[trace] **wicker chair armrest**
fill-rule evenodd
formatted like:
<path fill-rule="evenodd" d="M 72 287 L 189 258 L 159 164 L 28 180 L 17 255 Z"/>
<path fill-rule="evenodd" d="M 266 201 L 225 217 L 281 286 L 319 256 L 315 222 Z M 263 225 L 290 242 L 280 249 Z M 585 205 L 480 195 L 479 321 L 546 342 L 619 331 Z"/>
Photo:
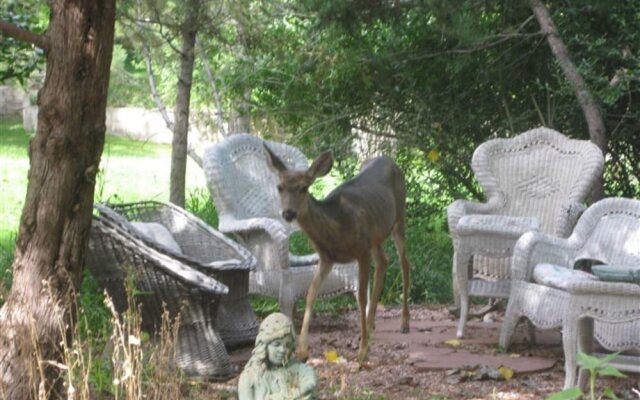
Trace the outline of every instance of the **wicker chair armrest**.
<path fill-rule="evenodd" d="M 557 237 L 536 232 L 531 231 L 522 235 L 518 240 L 514 248 L 511 269 L 511 276 L 513 280 L 520 280 L 531 281 L 534 268 L 537 264 L 544 263 L 566 266 L 572 268 L 571 261 L 576 248 L 574 243 L 566 239 L 562 239 Z"/>
<path fill-rule="evenodd" d="M 523 234 L 529 231 L 537 231 L 540 227 L 540 223 L 537 218 L 529 217 L 517 217 L 501 215 L 493 215 L 467 214 L 460 219 L 457 226 L 458 236 L 469 235 L 490 235 L 493 237 L 518 238 Z"/>
<path fill-rule="evenodd" d="M 279 221 L 275 219 L 263 217 L 243 219 L 236 219 L 235 217 L 225 216 L 221 216 L 219 223 L 219 231 L 226 233 L 238 233 L 256 230 L 264 231 L 277 242 L 287 242 L 288 240 L 287 228 Z"/>
<path fill-rule="evenodd" d="M 121 229 L 116 228 L 112 222 L 99 217 L 94 217 L 92 224 L 93 229 L 99 229 L 107 232 L 111 232 L 112 236 L 118 237 L 119 245 L 129 247 L 135 249 L 134 251 L 144 257 L 165 273 L 187 286 L 206 292 L 218 294 L 228 294 L 228 287 L 213 278 L 182 262 L 181 260 L 157 250 L 141 239 Z"/>
<path fill-rule="evenodd" d="M 456 200 L 447 207 L 447 216 L 449 231 L 453 234 L 455 234 L 459 220 L 465 215 L 474 214 L 490 214 L 498 212 L 502 206 L 501 198 L 496 196 L 489 199 L 489 201 L 484 203 L 471 201 L 462 199 Z"/>
<path fill-rule="evenodd" d="M 573 294 L 613 295 L 620 296 L 633 296 L 638 297 L 638 301 L 640 305 L 640 285 L 634 283 L 618 282 L 594 281 L 578 281 L 576 282 L 570 282 L 567 287 L 567 291 Z"/>
<path fill-rule="evenodd" d="M 238 219 L 228 216 L 221 216 L 218 229 L 222 232 L 236 234 L 256 232 L 266 233 L 270 239 L 270 246 L 274 249 L 280 262 L 280 268 L 288 268 L 289 264 L 288 260 L 289 254 L 289 232 L 286 227 L 281 221 L 271 218 L 262 217 L 261 218 Z"/>
<path fill-rule="evenodd" d="M 305 255 L 296 255 L 289 253 L 290 266 L 293 267 L 313 265 L 317 264 L 319 261 L 319 255 L 316 253 Z"/>

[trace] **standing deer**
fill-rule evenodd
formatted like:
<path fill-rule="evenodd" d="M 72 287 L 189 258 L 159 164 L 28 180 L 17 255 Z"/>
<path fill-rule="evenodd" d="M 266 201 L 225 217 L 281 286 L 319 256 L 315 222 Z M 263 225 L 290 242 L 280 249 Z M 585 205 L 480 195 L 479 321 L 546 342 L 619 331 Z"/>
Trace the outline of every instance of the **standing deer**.
<path fill-rule="evenodd" d="M 403 305 L 401 327 L 403 333 L 409 332 L 408 292 L 410 267 L 405 250 L 405 182 L 402 172 L 389 157 L 381 156 L 366 162 L 357 176 L 345 182 L 335 189 L 323 200 L 317 200 L 309 194 L 308 189 L 317 178 L 325 175 L 332 169 L 333 159 L 331 151 L 322 153 L 307 170 L 290 170 L 265 144 L 268 164 L 279 176 L 278 190 L 280 195 L 283 218 L 289 222 L 297 220 L 302 230 L 307 234 L 319 256 L 319 263 L 307 294 L 303 323 L 297 346 L 297 356 L 304 360 L 308 358 L 308 334 L 313 307 L 319 288 L 330 272 L 334 263 L 358 262 L 359 276 L 358 298 L 361 330 L 358 359 L 361 365 L 367 357 L 369 331 L 374 329 L 377 304 L 383 287 L 384 278 L 388 265 L 388 260 L 382 249 L 383 242 L 392 232 L 396 249 L 401 260 L 403 284 Z M 371 256 L 376 265 L 372 295 L 366 311 Z"/>

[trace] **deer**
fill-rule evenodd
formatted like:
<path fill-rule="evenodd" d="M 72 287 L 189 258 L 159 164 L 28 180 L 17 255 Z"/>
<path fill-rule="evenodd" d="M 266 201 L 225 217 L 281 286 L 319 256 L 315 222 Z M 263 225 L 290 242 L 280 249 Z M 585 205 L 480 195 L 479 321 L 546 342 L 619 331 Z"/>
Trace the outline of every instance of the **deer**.
<path fill-rule="evenodd" d="M 383 250 L 383 243 L 391 234 L 402 266 L 403 298 L 401 321 L 401 333 L 409 333 L 409 315 L 408 304 L 410 269 L 405 247 L 405 214 L 406 192 L 404 174 L 389 156 L 380 156 L 366 161 L 357 175 L 338 186 L 322 200 L 315 199 L 309 192 L 309 187 L 317 178 L 327 175 L 333 166 L 333 156 L 330 150 L 319 155 L 306 170 L 289 169 L 265 143 L 268 167 L 278 176 L 278 188 L 283 218 L 290 223 L 296 221 L 309 238 L 320 258 L 307 294 L 303 321 L 296 349 L 297 356 L 302 360 L 308 359 L 308 336 L 313 307 L 319 289 L 335 263 L 358 262 L 358 296 L 360 327 L 358 362 L 362 366 L 367 357 L 369 332 L 375 330 L 375 315 L 389 261 Z M 371 257 L 376 265 L 372 292 L 367 306 Z"/>

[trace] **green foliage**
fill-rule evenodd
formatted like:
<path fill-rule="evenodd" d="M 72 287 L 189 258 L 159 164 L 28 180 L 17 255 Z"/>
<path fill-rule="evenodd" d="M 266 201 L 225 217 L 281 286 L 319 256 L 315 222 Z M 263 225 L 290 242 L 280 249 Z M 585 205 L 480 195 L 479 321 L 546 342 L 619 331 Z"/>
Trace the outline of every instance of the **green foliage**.
<path fill-rule="evenodd" d="M 81 341 L 89 343 L 89 347 L 94 354 L 91 355 L 90 378 L 93 388 L 99 392 L 111 392 L 112 384 L 112 378 L 110 365 L 110 361 L 104 357 L 104 349 L 108 342 L 111 330 L 111 315 L 104 302 L 105 297 L 97 282 L 89 272 L 87 268 L 85 270 L 78 300 L 79 320 L 78 318 L 79 329 L 77 332 Z"/>
<path fill-rule="evenodd" d="M 589 370 L 589 399 L 593 400 L 606 398 L 607 399 L 619 399 L 610 388 L 604 388 L 602 396 L 596 397 L 595 390 L 596 379 L 599 377 L 610 377 L 625 378 L 627 377 L 609 363 L 617 357 L 619 353 L 612 353 L 601 358 L 578 352 L 577 357 L 577 362 L 580 367 Z M 547 397 L 547 400 L 571 400 L 588 396 L 580 388 L 574 387 L 559 392 Z"/>
<path fill-rule="evenodd" d="M 197 216 L 210 226 L 214 227 L 218 227 L 218 213 L 207 189 L 203 188 L 196 188 L 188 192 L 186 199 L 185 208 L 192 213 Z"/>
<path fill-rule="evenodd" d="M 7 239 L 0 237 L 0 308 L 5 301 L 5 297 L 8 292 L 12 282 L 12 272 L 11 268 L 14 257 L 15 244 L 14 246 L 15 237 L 11 236 Z"/>
<path fill-rule="evenodd" d="M 110 107 L 139 107 L 154 108 L 155 106 L 151 97 L 146 71 L 143 61 L 139 59 L 139 55 L 135 53 L 132 49 L 128 49 L 117 43 L 114 48 L 111 66 L 111 71 L 109 88 L 108 103 Z"/>
<path fill-rule="evenodd" d="M 452 261 L 452 244 L 448 234 L 443 230 L 442 219 L 438 222 L 428 217 L 420 218 L 416 217 L 408 220 L 406 236 L 406 247 L 411 269 L 410 302 L 418 304 L 431 303 L 442 304 L 452 302 L 452 297 L 451 265 Z M 380 300 L 384 304 L 400 304 L 402 300 L 402 276 L 395 248 L 389 240 L 385 247 L 385 251 L 390 257 L 390 266 L 386 276 L 384 290 Z"/>
<path fill-rule="evenodd" d="M 10 80 L 17 80 L 21 85 L 25 85 L 27 79 L 34 71 L 42 69 L 44 58 L 44 52 L 30 44 L 3 35 L 3 39 L 0 42 L 0 83 Z M 13 24 L 23 29 L 30 30 L 41 35 L 45 31 L 48 23 L 48 9 L 45 3 L 39 2 L 12 0 L 7 0 L 0 3 L 0 20 Z"/>

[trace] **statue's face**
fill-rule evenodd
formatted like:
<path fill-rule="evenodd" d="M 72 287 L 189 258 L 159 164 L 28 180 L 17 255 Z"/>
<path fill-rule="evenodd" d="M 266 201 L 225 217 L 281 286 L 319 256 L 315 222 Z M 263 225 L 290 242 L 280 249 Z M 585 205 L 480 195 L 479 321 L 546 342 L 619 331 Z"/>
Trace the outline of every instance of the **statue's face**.
<path fill-rule="evenodd" d="M 290 349 L 292 344 L 292 340 L 289 336 L 277 339 L 270 342 L 267 346 L 267 354 L 269 362 L 273 365 L 282 365 L 288 360 Z"/>

